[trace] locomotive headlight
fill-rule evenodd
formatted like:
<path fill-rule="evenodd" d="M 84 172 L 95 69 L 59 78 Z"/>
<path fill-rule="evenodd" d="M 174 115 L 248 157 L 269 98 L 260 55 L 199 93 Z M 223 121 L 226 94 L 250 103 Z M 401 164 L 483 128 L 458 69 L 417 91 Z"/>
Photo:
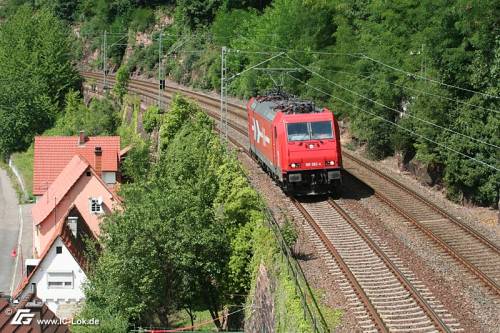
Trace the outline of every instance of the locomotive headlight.
<path fill-rule="evenodd" d="M 301 167 L 300 166 L 300 164 L 298 163 L 292 163 L 291 162 L 290 167 L 295 168 Z"/>
<path fill-rule="evenodd" d="M 335 161 L 331 160 L 333 161 L 327 161 L 324 163 L 328 166 L 334 166 L 335 165 Z"/>

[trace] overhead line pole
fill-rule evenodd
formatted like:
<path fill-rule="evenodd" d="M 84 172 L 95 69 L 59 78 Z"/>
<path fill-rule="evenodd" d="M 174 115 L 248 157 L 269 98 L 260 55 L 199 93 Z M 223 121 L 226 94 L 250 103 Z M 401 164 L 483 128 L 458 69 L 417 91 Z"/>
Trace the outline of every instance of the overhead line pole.
<path fill-rule="evenodd" d="M 221 80 L 220 103 L 220 129 L 221 141 L 225 141 L 227 145 L 227 135 L 228 137 L 227 130 L 227 87 L 226 78 L 227 70 L 226 57 L 227 49 L 224 45 L 221 49 Z"/>
<path fill-rule="evenodd" d="M 256 68 L 261 65 L 283 55 L 284 52 L 277 53 L 273 55 L 273 56 L 229 77 L 227 77 L 228 70 L 227 65 L 227 53 L 232 50 L 226 47 L 227 46 L 222 46 L 221 51 L 221 78 L 220 101 L 220 131 L 221 141 L 224 141 L 228 148 L 227 142 L 228 144 L 228 120 L 227 99 L 227 95 L 228 83 L 235 78 L 246 72 Z"/>
<path fill-rule="evenodd" d="M 159 40 L 159 51 L 158 60 L 159 58 L 158 69 L 158 102 L 157 100 L 158 107 L 161 112 L 162 104 L 161 100 L 162 82 L 162 39 L 163 31 L 160 31 Z"/>
<path fill-rule="evenodd" d="M 105 92 L 107 89 L 107 64 L 106 66 L 107 60 L 107 44 L 107 32 L 105 29 L 103 36 L 103 80 L 103 91 Z"/>
<path fill-rule="evenodd" d="M 108 90 L 108 86 L 107 77 L 109 71 L 107 65 L 107 61 L 108 55 L 107 53 L 108 47 L 112 47 L 115 45 L 128 45 L 126 44 L 119 44 L 120 41 L 128 35 L 125 33 L 108 33 L 106 29 L 103 33 L 102 51 L 103 71 L 103 91 L 104 91 Z M 108 35 L 121 35 L 121 37 L 115 42 L 108 46 L 108 42 L 107 39 Z"/>

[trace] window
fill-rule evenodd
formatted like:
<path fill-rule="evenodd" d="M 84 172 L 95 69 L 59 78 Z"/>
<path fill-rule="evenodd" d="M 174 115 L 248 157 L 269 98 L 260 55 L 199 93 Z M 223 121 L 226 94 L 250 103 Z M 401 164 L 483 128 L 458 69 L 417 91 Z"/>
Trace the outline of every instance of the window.
<path fill-rule="evenodd" d="M 303 122 L 305 123 L 287 123 L 288 139 L 290 141 L 296 141 L 309 140 L 310 137 L 308 127 L 308 123 Z"/>
<path fill-rule="evenodd" d="M 72 271 L 67 271 L 69 272 L 48 272 L 47 276 L 48 286 L 49 289 L 72 289 L 73 287 L 74 280 Z"/>
<path fill-rule="evenodd" d="M 61 254 L 62 252 L 62 246 L 57 246 L 56 249 L 56 254 Z"/>
<path fill-rule="evenodd" d="M 96 214 L 102 213 L 103 212 L 102 203 L 102 198 L 90 198 L 90 212 Z"/>
<path fill-rule="evenodd" d="M 310 123 L 311 131 L 311 138 L 314 139 L 331 139 L 333 138 L 332 131 L 332 123 L 329 121 L 321 121 L 319 122 L 312 122 Z"/>
<path fill-rule="evenodd" d="M 102 174 L 102 178 L 106 184 L 111 185 L 116 183 L 116 173 L 114 172 L 103 172 Z"/>
<path fill-rule="evenodd" d="M 320 121 L 318 122 L 289 123 L 287 125 L 288 137 L 288 141 L 297 141 L 314 140 L 331 139 L 333 138 L 332 125 L 331 121 Z"/>

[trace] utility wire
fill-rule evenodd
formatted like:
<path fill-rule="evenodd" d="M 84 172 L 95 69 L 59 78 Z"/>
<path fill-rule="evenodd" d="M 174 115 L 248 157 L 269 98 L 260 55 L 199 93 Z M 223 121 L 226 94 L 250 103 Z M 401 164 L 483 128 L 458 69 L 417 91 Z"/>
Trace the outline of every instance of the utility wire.
<path fill-rule="evenodd" d="M 328 55 L 345 56 L 357 58 L 363 58 L 363 56 L 359 54 L 352 53 L 334 52 L 322 51 L 304 50 L 300 50 L 284 48 L 272 45 L 269 45 L 258 42 L 246 37 L 242 35 L 238 35 L 248 41 L 260 47 L 270 48 L 269 47 L 285 52 L 292 53 L 320 54 L 318 55 Z"/>
<path fill-rule="evenodd" d="M 244 73 L 265 63 L 266 63 L 284 54 L 284 52 L 281 52 L 263 61 L 244 70 L 240 72 L 235 74 L 226 80 L 227 81 L 229 81 L 238 76 L 239 76 Z"/>
<path fill-rule="evenodd" d="M 362 75 L 357 73 L 350 72 L 338 70 L 322 69 L 316 69 L 319 70 L 328 71 L 328 72 L 345 74 L 351 76 L 356 76 L 380 82 L 385 82 L 391 85 L 395 86 L 412 91 L 421 93 L 439 98 L 448 100 L 454 102 L 473 107 L 478 108 L 489 111 L 495 112 L 500 114 L 499 110 L 492 109 L 473 104 L 437 94 L 435 94 L 422 90 L 410 87 L 385 80 L 374 78 L 376 77 Z"/>
<path fill-rule="evenodd" d="M 371 112 L 364 109 L 343 99 L 326 92 L 299 79 L 288 73 L 286 74 L 297 81 L 321 93 L 331 97 L 355 108 L 365 113 L 367 113 L 381 120 L 399 128 L 413 135 L 435 144 L 455 153 L 460 155 L 468 159 L 472 160 L 485 166 L 498 172 L 500 171 L 500 169 L 487 163 L 483 161 L 454 149 L 443 144 L 428 138 L 409 129 L 396 123 L 391 121 Z"/>
<path fill-rule="evenodd" d="M 477 91 L 449 84 L 430 78 L 413 73 L 411 73 L 402 69 L 392 66 L 381 61 L 370 57 L 366 55 L 362 54 L 361 54 L 363 58 L 379 64 L 391 69 L 410 75 L 414 77 L 432 82 L 438 84 L 459 90 L 465 91 L 477 94 L 484 95 L 482 96 L 498 99 L 500 99 L 500 97 L 499 96 L 495 96 Z"/>
<path fill-rule="evenodd" d="M 299 66 L 313 74 L 340 88 L 383 107 L 399 114 L 401 113 L 399 110 L 395 109 L 359 93 L 343 86 L 310 69 L 306 66 L 297 61 L 286 54 L 287 58 Z M 418 120 L 427 124 L 441 129 L 461 136 L 472 140 L 495 148 L 500 150 L 500 146 L 493 144 L 487 142 L 456 131 L 421 118 L 409 114 L 405 114 L 410 117 Z"/>
<path fill-rule="evenodd" d="M 381 61 L 370 57 L 362 53 L 346 53 L 334 52 L 320 51 L 298 50 L 288 49 L 271 45 L 266 45 L 255 41 L 251 39 L 241 35 L 239 36 L 252 43 L 261 47 L 265 47 L 267 48 L 271 47 L 279 50 L 288 52 L 316 54 L 346 56 L 363 59 L 367 59 L 371 61 L 375 62 L 389 68 L 420 79 L 425 80 L 452 88 L 473 93 L 479 94 L 491 98 L 500 99 L 500 97 L 485 93 L 449 84 L 430 78 L 406 71 L 402 69 L 392 66 Z"/>
<path fill-rule="evenodd" d="M 283 52 L 275 52 L 257 51 L 253 51 L 237 49 L 227 49 L 233 51 L 233 53 L 251 54 L 261 54 L 270 55 L 282 53 Z"/>

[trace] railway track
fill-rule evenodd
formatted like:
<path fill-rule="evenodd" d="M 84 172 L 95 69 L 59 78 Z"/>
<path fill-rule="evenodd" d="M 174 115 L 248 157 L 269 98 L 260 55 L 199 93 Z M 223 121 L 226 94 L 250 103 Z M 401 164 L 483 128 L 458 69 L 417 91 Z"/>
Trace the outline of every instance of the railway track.
<path fill-rule="evenodd" d="M 347 294 L 360 318 L 364 330 L 371 331 L 417 332 L 440 331 L 446 332 L 459 330 L 458 323 L 447 315 L 441 305 L 435 302 L 429 292 L 407 269 L 402 270 L 394 263 L 400 261 L 394 253 L 391 258 L 385 254 L 390 250 L 379 247 L 370 237 L 366 231 L 332 200 L 315 203 L 301 203 L 294 200 L 294 205 L 308 222 L 309 230 L 314 232 L 340 269 L 339 273 L 348 280 Z M 398 212 L 418 226 L 427 224 L 421 229 L 455 258 L 480 278 L 494 292 L 499 293 L 498 282 L 498 270 L 490 269 L 480 257 L 462 255 L 471 243 L 477 247 L 484 246 L 489 248 L 494 258 L 499 256 L 499 248 L 475 231 L 465 226 L 442 210 L 394 180 L 374 169 L 368 164 L 348 153 L 344 153 L 348 171 L 375 189 L 376 195 Z M 211 117 L 218 118 L 219 101 L 215 97 L 183 89 L 168 88 L 164 95 L 164 102 L 168 103 L 175 92 L 181 92 L 193 98 L 206 107 Z M 246 115 L 241 105 L 229 103 L 229 127 L 243 137 L 246 137 Z M 157 87 L 153 82 L 130 80 L 129 90 L 153 100 L 157 98 Z M 103 77 L 90 73 L 83 73 L 88 78 L 92 78 L 98 82 Z M 246 145 L 237 140 L 231 139 L 232 143 L 246 150 Z M 447 233 L 448 224 L 459 230 L 451 234 Z M 443 227 L 436 223 L 446 219 L 447 224 Z M 460 232 L 467 234 L 469 238 L 460 237 Z M 114 84 L 114 79 L 110 76 L 109 82 Z"/>
<path fill-rule="evenodd" d="M 360 179 L 374 190 L 377 197 L 386 203 L 412 223 L 417 228 L 423 232 L 448 253 L 478 277 L 496 296 L 500 295 L 500 248 L 495 244 L 473 229 L 417 193 L 395 180 L 389 177 L 362 160 L 344 151 L 343 155 L 349 157 L 345 160 L 345 167 L 351 174 Z"/>
<path fill-rule="evenodd" d="M 291 199 L 300 214 L 296 219 L 302 217 L 307 221 L 303 226 L 337 280 L 350 304 L 362 329 L 367 332 L 449 332 L 462 331 L 457 321 L 433 297 L 429 290 L 404 266 L 396 255 L 376 237 L 362 221 L 357 221 L 338 203 L 331 199 L 313 202 L 303 202 Z"/>
<path fill-rule="evenodd" d="M 496 297 L 500 296 L 500 247 L 492 242 L 475 230 L 451 215 L 441 208 L 399 182 L 376 169 L 368 163 L 345 150 L 343 152 L 345 169 L 354 176 L 362 181 L 374 190 L 376 196 L 391 207 L 409 221 L 477 277 Z M 213 108 L 218 108 L 220 104 L 216 97 L 180 88 L 168 88 L 166 94 L 169 99 L 174 92 L 181 92 Z M 233 103 L 228 103 L 228 109 L 231 119 L 238 122 L 246 131 L 246 113 L 243 106 Z M 139 93 L 143 88 L 150 92 L 150 98 L 155 97 L 156 84 L 147 81 L 131 80 L 130 87 Z M 87 75 L 96 79 L 102 79 L 102 77 L 93 73 Z M 110 82 L 114 82 L 114 78 L 110 78 Z"/>

